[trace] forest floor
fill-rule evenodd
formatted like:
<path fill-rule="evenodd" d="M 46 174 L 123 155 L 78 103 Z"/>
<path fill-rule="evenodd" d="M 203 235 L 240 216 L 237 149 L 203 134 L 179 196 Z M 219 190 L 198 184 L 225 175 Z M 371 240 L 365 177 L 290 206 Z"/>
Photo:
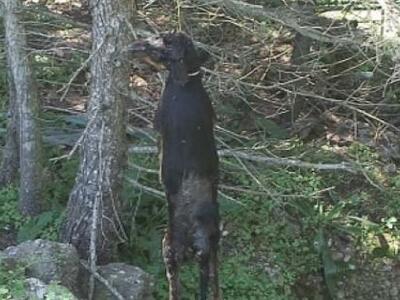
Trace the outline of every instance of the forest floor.
<path fill-rule="evenodd" d="M 221 157 L 220 205 L 222 218 L 222 230 L 220 278 L 224 299 L 369 299 L 364 296 L 375 291 L 384 299 L 397 299 L 396 286 L 400 277 L 398 255 L 400 245 L 399 226 L 400 206 L 400 176 L 398 165 L 400 159 L 398 86 L 388 86 L 389 93 L 383 96 L 382 90 L 386 77 L 362 83 L 349 76 L 347 70 L 369 72 L 375 68 L 374 62 L 360 63 L 360 58 L 342 49 L 315 47 L 314 67 L 300 70 L 291 64 L 293 33 L 283 28 L 275 28 L 268 22 L 235 19 L 219 10 L 185 7 L 183 15 L 177 15 L 172 5 L 157 1 L 139 13 L 136 29 L 162 32 L 183 24 L 212 56 L 204 69 L 204 81 L 215 106 L 218 120 L 216 130 L 219 149 L 239 151 L 247 155 L 227 155 Z M 31 35 L 32 57 L 43 107 L 42 124 L 46 148 L 46 182 L 52 182 L 46 189 L 47 212 L 35 219 L 24 221 L 17 211 L 17 191 L 14 186 L 0 191 L 0 226 L 6 230 L 0 236 L 6 243 L 32 238 L 57 239 L 58 229 L 79 162 L 77 153 L 68 159 L 57 159 L 70 151 L 86 125 L 85 111 L 89 95 L 88 55 L 90 46 L 90 18 L 81 3 L 54 1 L 48 7 L 51 14 L 43 15 L 33 29 L 46 34 L 47 40 L 36 34 Z M 140 266 L 155 277 L 155 299 L 165 299 L 167 290 L 160 248 L 166 221 L 166 204 L 158 178 L 158 159 L 153 153 L 130 153 L 122 202 L 126 208 L 122 216 L 127 238 L 120 246 L 119 260 Z M 132 147 L 155 146 L 157 137 L 152 128 L 152 117 L 160 95 L 165 71 L 155 75 L 147 66 L 132 60 L 131 93 L 127 102 L 129 116 L 128 141 Z M 182 278 L 186 299 L 191 299 L 197 288 L 197 268 L 189 264 L 184 270 Z M 2 142 L 6 124 L 6 99 L 5 62 L 2 56 L 0 88 L 1 99 L 0 138 Z M 301 88 L 322 98 L 305 97 L 300 115 L 294 119 L 291 111 L 298 86 L 296 82 L 301 82 Z M 57 21 L 53 14 L 57 13 L 71 20 Z M 346 105 L 331 100 L 341 99 Z"/>

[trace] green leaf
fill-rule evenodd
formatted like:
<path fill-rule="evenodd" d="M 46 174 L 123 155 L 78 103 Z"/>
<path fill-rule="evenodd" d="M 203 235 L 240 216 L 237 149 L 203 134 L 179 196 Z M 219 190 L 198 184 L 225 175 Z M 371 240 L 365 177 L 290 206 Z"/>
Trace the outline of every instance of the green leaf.
<path fill-rule="evenodd" d="M 57 213 L 53 211 L 48 211 L 50 212 L 45 212 L 34 218 L 30 220 L 23 225 L 21 227 L 18 232 L 17 236 L 17 240 L 19 243 L 28 240 L 37 239 L 44 229 L 55 221 L 58 215 Z"/>

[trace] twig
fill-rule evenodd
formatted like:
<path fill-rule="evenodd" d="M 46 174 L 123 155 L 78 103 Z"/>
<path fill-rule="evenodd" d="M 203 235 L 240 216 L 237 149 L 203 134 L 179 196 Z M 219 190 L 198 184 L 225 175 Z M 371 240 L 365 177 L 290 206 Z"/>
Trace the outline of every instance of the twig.
<path fill-rule="evenodd" d="M 59 101 L 62 102 L 64 101 L 66 96 L 68 93 L 71 86 L 73 82 L 80 73 L 89 63 L 102 47 L 105 41 L 105 38 L 104 38 L 99 45 L 89 56 L 74 73 L 71 77 L 67 84 L 57 91 L 57 93 L 64 91 Z"/>
<path fill-rule="evenodd" d="M 43 106 L 43 109 L 47 111 L 53 111 L 65 113 L 77 115 L 83 114 L 81 113 L 83 112 L 70 109 L 63 108 L 52 106 L 50 106 L 46 105 L 48 106 Z"/>
<path fill-rule="evenodd" d="M 247 205 L 240 201 L 226 194 L 219 190 L 218 193 L 218 194 L 224 198 L 233 202 L 241 206 L 246 207 Z"/>
<path fill-rule="evenodd" d="M 156 189 L 146 186 L 131 178 L 127 178 L 125 179 L 135 187 L 140 189 L 157 196 L 163 198 L 165 197 L 165 194 L 162 192 Z"/>
<path fill-rule="evenodd" d="M 155 169 L 146 168 L 133 163 L 128 163 L 128 165 L 129 167 L 137 170 L 142 172 L 154 174 L 159 174 L 159 171 Z"/>
<path fill-rule="evenodd" d="M 249 175 L 256 184 L 266 192 L 269 197 L 275 201 L 276 199 L 268 188 L 262 184 L 261 180 L 254 174 L 242 160 L 241 156 L 240 158 L 236 153 L 232 153 L 234 158 L 248 175 Z M 220 140 L 218 141 L 224 145 L 224 146 L 228 147 L 228 146 L 224 141 Z"/>
<path fill-rule="evenodd" d="M 382 124 L 389 127 L 398 132 L 400 132 L 400 128 L 392 124 L 385 121 L 380 118 L 373 115 L 363 110 L 358 108 L 353 105 L 351 105 L 346 102 L 342 100 L 330 98 L 331 97 L 326 97 L 312 93 L 306 92 L 304 92 L 300 90 L 296 90 L 295 94 L 300 95 L 306 97 L 330 102 L 335 104 L 341 106 L 345 107 L 351 110 L 361 114 Z M 294 92 L 288 89 L 281 87 L 278 88 L 288 93 L 294 93 Z"/>
<path fill-rule="evenodd" d="M 310 194 L 289 194 L 275 193 L 271 193 L 271 195 L 275 197 L 288 198 L 307 198 L 305 199 L 314 198 L 320 198 L 321 194 L 326 192 L 330 190 L 334 190 L 336 188 L 334 187 L 329 187 L 321 190 L 316 191 Z M 217 186 L 222 190 L 232 191 L 238 193 L 248 194 L 255 195 L 266 195 L 267 193 L 265 192 L 257 191 L 253 189 L 248 189 L 240 187 L 221 184 Z"/>
<path fill-rule="evenodd" d="M 96 108 L 94 116 L 91 119 L 87 124 L 82 134 L 76 142 L 73 147 L 69 153 L 58 157 L 52 158 L 48 161 L 56 161 L 64 159 L 70 159 L 72 156 L 76 151 L 81 144 L 87 133 L 89 129 L 92 124 L 96 119 L 98 111 Z"/>
<path fill-rule="evenodd" d="M 81 262 L 82 266 L 89 272 L 101 283 L 119 300 L 125 300 L 125 298 L 119 293 L 117 289 L 112 286 L 111 283 L 97 272 L 93 272 L 89 266 L 89 265 L 82 261 Z"/>
<path fill-rule="evenodd" d="M 283 166 L 296 167 L 308 169 L 314 169 L 322 171 L 334 170 L 335 171 L 344 171 L 356 174 L 359 173 L 360 170 L 350 163 L 343 162 L 336 164 L 310 163 L 299 160 L 284 158 L 278 158 L 259 155 L 250 154 L 243 151 L 224 149 L 218 151 L 219 156 L 233 156 L 250 161 L 262 163 L 269 165 L 276 165 Z M 142 154 L 153 154 L 157 153 L 157 147 L 151 146 L 134 146 L 129 148 L 129 153 Z"/>
<path fill-rule="evenodd" d="M 276 158 L 258 155 L 254 155 L 241 151 L 231 150 L 227 149 L 218 151 L 220 156 L 235 156 L 251 161 L 257 162 L 261 162 L 265 163 L 269 165 L 279 165 L 295 167 L 310 169 L 322 170 L 337 170 L 344 171 L 352 173 L 358 173 L 358 170 L 353 167 L 351 163 L 343 162 L 336 164 L 310 163 L 294 159 L 282 158 Z"/>
<path fill-rule="evenodd" d="M 154 154 L 158 153 L 158 150 L 156 146 L 131 146 L 133 147 L 129 147 L 128 150 L 129 153 L 142 154 Z"/>
<path fill-rule="evenodd" d="M 336 36 L 319 31 L 313 28 L 312 24 L 306 26 L 298 21 L 307 19 L 306 15 L 296 14 L 289 10 L 282 7 L 266 9 L 261 5 L 254 5 L 243 1 L 231 0 L 216 0 L 212 1 L 206 0 L 196 0 L 196 2 L 206 5 L 218 5 L 223 7 L 231 13 L 240 16 L 244 16 L 261 20 L 269 19 L 270 20 L 292 29 L 307 37 L 321 42 L 345 45 L 354 45 L 359 47 L 359 44 L 353 39 Z"/>
<path fill-rule="evenodd" d="M 23 8 L 23 11 L 40 15 L 42 15 L 56 19 L 58 19 L 63 22 L 72 25 L 78 26 L 87 30 L 90 29 L 90 24 L 84 23 L 57 13 L 51 12 L 53 11 L 43 9 L 44 5 L 30 5 Z"/>
<path fill-rule="evenodd" d="M 383 187 L 373 181 L 370 177 L 365 170 L 361 169 L 361 172 L 364 177 L 368 182 L 370 184 L 377 189 L 381 191 L 385 190 L 383 188 Z"/>

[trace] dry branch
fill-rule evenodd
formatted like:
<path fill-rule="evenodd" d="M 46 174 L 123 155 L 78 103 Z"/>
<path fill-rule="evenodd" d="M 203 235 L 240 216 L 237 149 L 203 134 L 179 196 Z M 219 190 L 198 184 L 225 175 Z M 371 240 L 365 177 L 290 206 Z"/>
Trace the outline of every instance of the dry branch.
<path fill-rule="evenodd" d="M 45 17 L 59 20 L 59 21 L 76 27 L 80 27 L 84 29 L 89 30 L 90 28 L 90 24 L 84 23 L 61 14 L 53 12 L 42 5 L 29 5 L 22 8 L 25 13 L 30 13 L 36 15 L 40 15 Z"/>
<path fill-rule="evenodd" d="M 339 45 L 355 46 L 359 46 L 359 43 L 353 39 L 333 35 L 314 29 L 311 24 L 318 22 L 318 17 L 314 16 L 312 17 L 297 13 L 281 6 L 276 8 L 269 8 L 267 9 L 261 5 L 250 4 L 242 1 L 232 0 L 217 0 L 213 1 L 203 0 L 194 1 L 204 5 L 218 5 L 222 7 L 231 14 L 240 17 L 254 18 L 263 21 L 267 19 L 292 29 L 301 34 L 311 39 L 327 43 L 331 43 Z"/>
<path fill-rule="evenodd" d="M 81 65 L 74 73 L 71 77 L 66 85 L 64 85 L 60 90 L 56 91 L 59 92 L 63 91 L 63 93 L 60 99 L 60 102 L 63 102 L 65 99 L 73 82 L 82 71 L 82 70 L 88 66 L 90 62 L 97 54 L 103 45 L 105 40 L 103 39 L 100 43 L 99 45 Z"/>
<path fill-rule="evenodd" d="M 93 272 L 93 271 L 90 267 L 90 266 L 85 263 L 81 261 L 82 266 L 89 272 L 90 272 L 92 276 L 93 276 L 109 290 L 118 300 L 125 300 L 125 298 L 120 294 L 116 288 L 112 286 L 110 282 L 108 281 L 102 276 L 97 272 Z"/>
<path fill-rule="evenodd" d="M 165 197 L 165 196 L 164 192 L 158 190 L 144 185 L 140 183 L 136 180 L 130 178 L 126 178 L 127 181 L 135 187 L 142 190 L 154 195 L 158 197 Z"/>
<path fill-rule="evenodd" d="M 219 156 L 233 156 L 250 161 L 262 163 L 269 165 L 282 166 L 295 167 L 309 169 L 313 169 L 323 171 L 343 171 L 353 173 L 357 173 L 360 171 L 352 164 L 347 162 L 343 162 L 336 164 L 313 163 L 305 162 L 300 160 L 284 158 L 280 158 L 270 157 L 262 155 L 256 155 L 247 153 L 243 151 L 225 149 L 218 151 Z M 142 154 L 154 154 L 158 152 L 157 147 L 150 146 L 138 147 L 134 146 L 129 148 L 129 153 Z"/>

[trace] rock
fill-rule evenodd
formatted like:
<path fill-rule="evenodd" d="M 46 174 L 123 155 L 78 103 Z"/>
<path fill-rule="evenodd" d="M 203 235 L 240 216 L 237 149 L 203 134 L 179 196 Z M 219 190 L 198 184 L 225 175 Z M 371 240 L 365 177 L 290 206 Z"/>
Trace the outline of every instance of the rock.
<path fill-rule="evenodd" d="M 46 284 L 48 284 L 53 281 L 58 282 L 62 285 L 73 291 L 76 291 L 77 285 L 77 281 L 79 270 L 79 259 L 76 249 L 71 245 L 38 239 L 38 240 L 24 242 L 16 246 L 9 247 L 3 251 L 2 256 L 8 259 L 14 259 L 18 262 L 26 266 L 26 270 L 27 276 L 39 279 Z"/>
<path fill-rule="evenodd" d="M 52 284 L 48 285 L 42 281 L 36 278 L 28 278 L 25 282 L 25 288 L 26 286 L 25 295 L 25 300 L 43 300 L 47 299 L 56 300 L 77 300 L 77 298 L 66 288 L 62 286 L 56 284 Z"/>
<path fill-rule="evenodd" d="M 36 278 L 29 278 L 25 280 L 26 290 L 26 299 L 45 299 L 45 297 L 47 289 L 47 285 L 43 282 L 40 280 Z"/>
<path fill-rule="evenodd" d="M 376 259 L 358 262 L 356 271 L 347 271 L 343 279 L 344 286 L 340 286 L 340 291 L 345 294 L 341 299 L 363 300 L 366 299 L 392 300 L 396 300 L 400 299 L 399 295 L 400 277 L 400 270 L 397 266 L 396 260 L 385 258 L 374 258 Z M 387 268 L 388 264 L 392 266 L 392 268 Z M 338 299 L 340 294 L 335 294 Z"/>
<path fill-rule="evenodd" d="M 149 275 L 141 269 L 137 267 L 123 263 L 111 263 L 103 266 L 98 266 L 97 270 L 100 275 L 104 278 L 127 300 L 152 300 L 153 298 L 151 294 L 153 283 L 150 275 Z M 93 299 L 100 300 L 112 300 L 117 299 L 103 284 L 96 280 L 94 295 Z M 80 280 L 84 285 L 81 290 L 87 290 L 87 284 L 89 280 L 89 274 L 86 270 L 82 272 L 84 275 Z"/>

